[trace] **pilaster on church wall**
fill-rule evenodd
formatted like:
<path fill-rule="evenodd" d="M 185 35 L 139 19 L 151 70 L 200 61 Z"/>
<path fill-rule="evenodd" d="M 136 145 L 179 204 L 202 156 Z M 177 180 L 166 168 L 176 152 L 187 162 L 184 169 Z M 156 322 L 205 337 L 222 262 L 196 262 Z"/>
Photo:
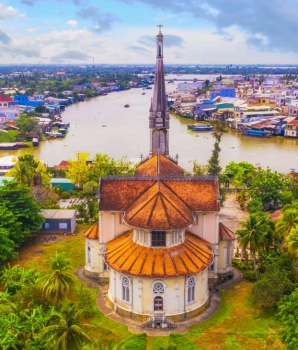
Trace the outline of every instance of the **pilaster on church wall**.
<path fill-rule="evenodd" d="M 126 231 L 130 229 L 127 225 L 119 223 L 119 217 L 120 213 L 116 212 L 102 211 L 101 214 L 100 226 L 101 230 L 100 234 L 102 237 L 102 242 L 105 243 L 113 239 L 120 234 L 125 232 Z"/>

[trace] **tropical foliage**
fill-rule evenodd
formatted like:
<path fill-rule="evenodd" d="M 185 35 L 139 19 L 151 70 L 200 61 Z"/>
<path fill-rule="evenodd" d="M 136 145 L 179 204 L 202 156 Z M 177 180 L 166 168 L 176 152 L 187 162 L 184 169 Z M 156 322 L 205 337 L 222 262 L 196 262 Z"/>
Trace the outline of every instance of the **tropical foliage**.
<path fill-rule="evenodd" d="M 14 182 L 5 182 L 3 186 L 0 187 L 0 229 L 1 233 L 0 238 L 1 247 L 0 254 L 0 260 L 5 260 L 16 256 L 14 249 L 18 247 L 30 236 L 32 232 L 38 230 L 40 226 L 44 221 L 44 219 L 39 213 L 40 207 L 36 202 L 28 187 Z"/>

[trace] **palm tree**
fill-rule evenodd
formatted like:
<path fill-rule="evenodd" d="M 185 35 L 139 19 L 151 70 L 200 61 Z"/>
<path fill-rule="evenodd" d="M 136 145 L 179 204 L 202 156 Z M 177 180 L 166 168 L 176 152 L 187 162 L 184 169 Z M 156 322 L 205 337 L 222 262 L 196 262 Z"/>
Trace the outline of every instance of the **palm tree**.
<path fill-rule="evenodd" d="M 286 239 L 292 229 L 296 227 L 298 224 L 298 210 L 295 208 L 290 208 L 286 210 L 285 210 L 281 216 L 278 220 L 276 226 L 276 230 L 280 237 Z"/>
<path fill-rule="evenodd" d="M 50 317 L 49 321 L 51 324 L 43 329 L 40 335 L 41 339 L 45 340 L 49 344 L 54 344 L 54 350 L 80 350 L 86 344 L 91 344 L 91 340 L 83 329 L 89 327 L 81 322 L 84 313 L 83 309 L 76 310 L 75 304 L 71 303 L 67 303 L 62 307 L 61 312 L 53 311 Z"/>
<path fill-rule="evenodd" d="M 64 297 L 65 295 L 69 295 L 71 292 L 71 288 L 75 282 L 75 277 L 67 271 L 71 268 L 70 262 L 67 258 L 65 253 L 59 253 L 55 252 L 57 253 L 50 259 L 50 268 L 47 274 L 39 279 L 39 282 L 42 286 L 42 290 L 44 297 L 52 302 L 56 305 L 58 305 Z"/>
<path fill-rule="evenodd" d="M 297 284 L 298 274 L 298 227 L 297 225 L 294 229 L 293 227 L 286 239 L 285 245 L 288 249 L 289 253 L 292 254 L 295 259 L 295 268 L 296 272 L 295 281 Z"/>
<path fill-rule="evenodd" d="M 241 225 L 243 229 L 236 231 L 236 234 L 240 236 L 239 245 L 245 250 L 249 248 L 251 256 L 253 257 L 254 265 L 254 269 L 256 274 L 256 278 L 258 281 L 258 276 L 256 266 L 256 254 L 260 252 L 266 243 L 266 234 L 269 230 L 268 223 L 264 217 L 263 213 L 252 213 L 246 221 L 242 222 Z"/>
<path fill-rule="evenodd" d="M 22 185 L 26 184 L 29 186 L 31 185 L 33 176 L 31 168 L 26 165 L 26 163 L 19 161 L 18 161 L 15 166 L 12 170 L 11 173 L 16 181 L 19 181 Z"/>

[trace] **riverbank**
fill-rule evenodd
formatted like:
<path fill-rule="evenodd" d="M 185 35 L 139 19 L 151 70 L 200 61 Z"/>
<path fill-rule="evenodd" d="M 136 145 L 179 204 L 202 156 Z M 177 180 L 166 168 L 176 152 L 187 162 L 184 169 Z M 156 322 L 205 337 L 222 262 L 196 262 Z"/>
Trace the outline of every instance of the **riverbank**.
<path fill-rule="evenodd" d="M 96 153 L 106 153 L 117 159 L 126 156 L 130 158 L 139 159 L 141 152 L 144 156 L 149 153 L 149 125 L 148 121 L 150 101 L 154 90 L 146 90 L 146 94 L 142 95 L 143 89 L 131 89 L 93 98 L 84 102 L 70 105 L 63 114 L 63 121 L 71 123 L 71 127 L 64 139 L 46 140 L 41 142 L 39 147 L 31 149 L 35 157 L 43 161 L 50 166 L 58 164 L 63 160 L 74 159 L 77 152 L 89 152 L 92 158 Z M 297 151 L 298 147 L 298 139 L 271 138 L 263 139 L 246 137 L 235 131 L 230 130 L 222 136 L 220 160 L 223 167 L 231 161 L 239 162 L 244 161 L 254 164 L 258 163 L 263 167 L 269 166 L 271 169 L 286 173 L 292 168 L 298 169 Z M 169 140 L 171 156 L 179 155 L 179 165 L 190 171 L 192 167 L 191 160 L 196 160 L 201 164 L 205 164 L 211 156 L 214 141 L 211 132 L 199 133 L 192 133 L 187 130 L 187 124 L 191 124 L 191 120 L 171 116 Z M 17 154 L 17 151 L 0 151 L 0 157 L 11 154 Z M 126 103 L 130 104 L 130 108 L 123 108 Z M 167 89 L 175 89 L 172 83 Z"/>

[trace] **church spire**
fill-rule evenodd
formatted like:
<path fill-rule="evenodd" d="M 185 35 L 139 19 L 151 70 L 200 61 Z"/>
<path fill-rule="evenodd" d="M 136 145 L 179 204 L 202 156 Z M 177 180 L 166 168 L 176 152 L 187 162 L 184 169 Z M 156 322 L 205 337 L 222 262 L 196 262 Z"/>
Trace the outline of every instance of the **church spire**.
<path fill-rule="evenodd" d="M 159 152 L 164 155 L 169 156 L 169 114 L 166 95 L 165 86 L 164 74 L 163 55 L 163 35 L 161 32 L 162 25 L 158 25 L 159 31 L 156 44 L 157 53 L 154 86 L 153 97 L 150 109 L 149 121 L 150 135 L 151 142 L 150 143 L 150 156 L 157 154 Z"/>

